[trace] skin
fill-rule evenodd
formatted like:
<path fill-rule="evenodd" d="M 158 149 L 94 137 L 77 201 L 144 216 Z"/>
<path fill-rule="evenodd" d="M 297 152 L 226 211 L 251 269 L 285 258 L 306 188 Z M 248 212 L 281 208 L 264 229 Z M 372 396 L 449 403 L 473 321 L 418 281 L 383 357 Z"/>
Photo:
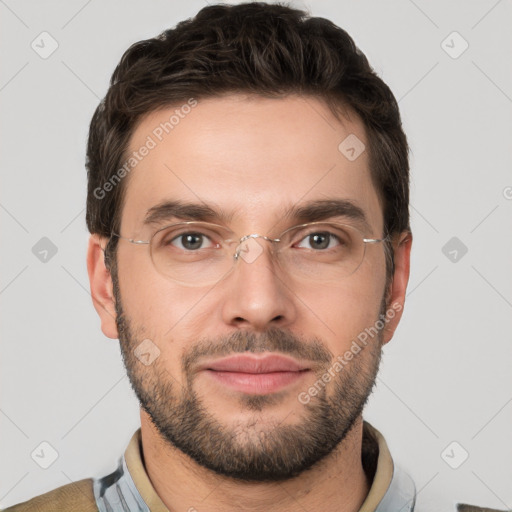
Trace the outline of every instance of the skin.
<path fill-rule="evenodd" d="M 148 240 L 152 233 L 142 222 L 148 209 L 166 199 L 179 199 L 210 204 L 233 213 L 229 227 L 240 236 L 251 233 L 275 236 L 295 222 L 284 222 L 281 209 L 310 200 L 336 198 L 349 199 L 364 211 L 371 231 L 364 234 L 371 238 L 383 237 L 383 209 L 370 176 L 366 151 L 351 163 L 338 149 L 340 142 L 353 133 L 368 146 L 363 123 L 354 112 L 338 121 L 319 98 L 293 96 L 277 99 L 234 95 L 203 100 L 139 163 L 127 179 L 120 233 L 126 237 Z M 129 321 L 132 341 L 150 338 L 161 352 L 152 366 L 142 367 L 128 354 L 124 359 L 141 381 L 168 379 L 177 393 L 188 386 L 181 359 L 203 340 L 225 341 L 248 332 L 263 344 L 269 340 L 264 335 L 275 328 L 289 334 L 305 347 L 316 341 L 331 358 L 346 352 L 359 333 L 376 322 L 384 300 L 399 307 L 382 332 L 346 368 L 347 375 L 360 373 L 360 368 L 376 368 L 375 355 L 392 337 L 402 314 L 408 277 L 412 238 L 409 232 L 394 236 L 395 270 L 391 285 L 387 291 L 383 244 L 368 245 L 363 263 L 355 273 L 338 282 L 305 284 L 292 278 L 285 279 L 272 264 L 270 251 L 265 251 L 252 263 L 241 262 L 217 287 L 187 287 L 168 280 L 154 269 L 147 246 L 136 246 L 120 240 L 117 252 L 119 289 L 123 314 Z M 145 466 L 154 488 L 167 507 L 172 510 L 252 510 L 281 511 L 296 510 L 299 504 L 307 510 L 359 510 L 370 487 L 361 464 L 362 417 L 359 413 L 342 441 L 323 459 L 294 478 L 273 482 L 252 482 L 233 479 L 204 467 L 164 439 L 146 411 L 141 407 L 141 428 Z M 226 429 L 241 446 L 276 428 L 302 425 L 309 411 L 296 397 L 310 387 L 322 372 L 319 366 L 301 380 L 275 395 L 260 400 L 259 408 L 244 395 L 222 387 L 200 372 L 196 374 L 191 387 L 211 417 Z M 111 274 L 105 267 L 102 250 L 108 240 L 91 235 L 87 259 L 93 303 L 101 319 L 101 329 L 108 338 L 124 340 L 124 351 L 134 348 L 120 334 L 118 312 Z M 168 120 L 176 106 L 147 115 L 137 126 L 130 142 L 130 151 L 137 150 L 160 123 Z M 323 397 L 333 399 L 336 383 L 327 383 Z M 372 386 L 374 377 L 369 369 L 366 381 Z"/>

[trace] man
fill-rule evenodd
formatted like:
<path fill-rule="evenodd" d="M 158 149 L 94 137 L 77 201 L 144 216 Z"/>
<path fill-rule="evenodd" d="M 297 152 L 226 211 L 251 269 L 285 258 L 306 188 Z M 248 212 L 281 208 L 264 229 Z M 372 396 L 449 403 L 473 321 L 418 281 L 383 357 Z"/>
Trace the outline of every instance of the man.
<path fill-rule="evenodd" d="M 141 422 L 114 474 L 65 486 L 8 510 L 125 511 L 230 511 L 234 510 L 413 511 L 416 493 L 414 483 L 393 461 L 382 435 L 362 419 L 363 408 L 375 383 L 382 347 L 392 338 L 403 311 L 412 239 L 408 210 L 408 148 L 395 98 L 345 31 L 327 21 L 284 6 L 253 3 L 233 6 L 210 6 L 156 38 L 136 43 L 126 52 L 113 75 L 109 91 L 92 118 L 87 151 L 88 187 L 87 222 L 91 235 L 87 258 L 92 297 L 105 335 L 120 342 L 125 365 L 141 407 Z"/>

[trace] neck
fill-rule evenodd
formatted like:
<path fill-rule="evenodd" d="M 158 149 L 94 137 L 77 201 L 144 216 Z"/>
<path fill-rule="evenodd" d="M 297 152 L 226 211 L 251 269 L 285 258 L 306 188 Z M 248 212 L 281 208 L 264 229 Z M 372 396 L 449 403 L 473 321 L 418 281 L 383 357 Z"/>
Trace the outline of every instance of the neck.
<path fill-rule="evenodd" d="M 213 512 L 221 511 L 258 510 L 286 512 L 299 509 L 312 510 L 357 512 L 367 496 L 370 487 L 362 466 L 361 457 L 363 421 L 360 416 L 345 438 L 331 454 L 309 470 L 294 478 L 283 482 L 244 482 L 221 476 L 199 465 L 189 457 L 163 440 L 145 412 L 141 410 L 141 432 L 144 464 L 150 480 L 157 494 L 169 510 L 207 510 Z"/>

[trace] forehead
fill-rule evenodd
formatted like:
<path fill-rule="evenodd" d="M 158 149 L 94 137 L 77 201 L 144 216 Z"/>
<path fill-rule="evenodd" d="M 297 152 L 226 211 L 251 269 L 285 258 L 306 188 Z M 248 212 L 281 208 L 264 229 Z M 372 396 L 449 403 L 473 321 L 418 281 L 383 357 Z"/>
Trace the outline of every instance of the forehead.
<path fill-rule="evenodd" d="M 363 212 L 372 230 L 382 231 L 382 216 L 380 203 L 369 172 L 368 143 L 363 123 L 356 114 L 347 112 L 348 117 L 336 118 L 322 101 L 313 97 L 293 96 L 276 99 L 257 96 L 233 95 L 197 101 L 193 100 L 149 114 L 139 122 L 130 140 L 128 154 L 134 164 L 126 179 L 121 229 L 130 235 L 144 231 L 144 221 L 152 209 L 166 202 L 179 202 L 200 204 L 220 213 L 223 221 L 229 219 L 232 228 L 271 227 L 290 210 L 315 201 L 341 200 L 352 203 Z"/>

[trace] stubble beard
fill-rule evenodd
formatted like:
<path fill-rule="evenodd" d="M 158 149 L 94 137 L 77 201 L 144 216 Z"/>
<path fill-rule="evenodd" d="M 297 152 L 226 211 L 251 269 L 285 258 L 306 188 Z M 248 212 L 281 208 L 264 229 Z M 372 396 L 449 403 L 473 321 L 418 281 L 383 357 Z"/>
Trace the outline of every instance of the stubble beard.
<path fill-rule="evenodd" d="M 304 405 L 300 420 L 293 424 L 285 424 L 287 414 L 281 422 L 264 420 L 265 410 L 279 402 L 285 407 L 286 399 L 295 401 L 290 406 L 290 414 L 298 401 L 298 393 L 286 394 L 284 400 L 280 394 L 256 395 L 241 394 L 240 406 L 254 413 L 251 420 L 226 425 L 206 408 L 203 401 L 194 388 L 195 373 L 191 370 L 198 357 L 206 355 L 224 355 L 243 352 L 278 352 L 297 357 L 305 357 L 318 363 L 317 378 L 321 378 L 333 364 L 333 355 L 318 339 L 303 341 L 287 331 L 273 328 L 259 335 L 252 332 L 238 331 L 230 336 L 215 340 L 203 339 L 182 357 L 182 374 L 186 376 L 182 386 L 167 370 L 160 357 L 147 367 L 135 356 L 134 350 L 145 337 L 133 327 L 123 310 L 117 276 L 112 272 L 117 316 L 116 320 L 123 360 L 132 387 L 142 407 L 165 442 L 178 449 L 198 464 L 220 475 L 248 482 L 273 482 L 291 479 L 318 464 L 336 449 L 355 425 L 373 389 L 381 358 L 382 331 L 367 345 L 324 386 L 318 386 L 317 395 Z M 386 306 L 384 300 L 380 312 L 381 318 Z"/>

